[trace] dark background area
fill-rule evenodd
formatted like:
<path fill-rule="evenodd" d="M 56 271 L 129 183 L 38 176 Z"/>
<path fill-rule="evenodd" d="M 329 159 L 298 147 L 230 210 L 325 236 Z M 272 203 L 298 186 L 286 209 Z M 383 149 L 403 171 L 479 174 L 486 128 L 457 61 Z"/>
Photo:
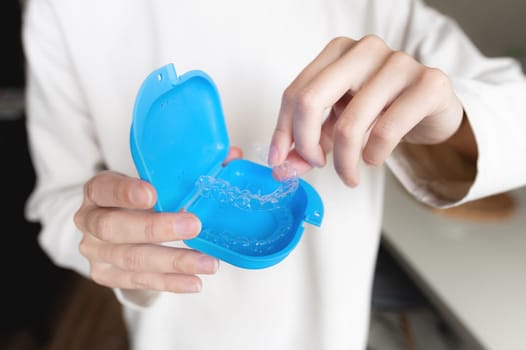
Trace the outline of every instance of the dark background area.
<path fill-rule="evenodd" d="M 49 341 L 52 311 L 60 305 L 61 296 L 65 295 L 72 273 L 55 266 L 39 247 L 36 238 L 40 228 L 39 223 L 31 223 L 24 219 L 24 205 L 34 185 L 35 176 L 28 150 L 24 114 L 22 109 L 17 115 L 0 118 L 0 157 L 2 164 L 0 175 L 0 182 L 3 188 L 0 198 L 0 220 L 3 224 L 2 235 L 3 252 L 0 256 L 0 265 L 2 281 L 0 304 L 0 348 L 4 349 L 10 335 L 23 331 L 30 334 L 37 345 L 43 344 Z M 0 98 L 13 91 L 13 88 L 24 89 L 24 61 L 20 38 L 21 16 L 20 4 L 13 0 L 2 0 L 0 4 L 0 38 L 2 57 L 0 67 Z"/>
<path fill-rule="evenodd" d="M 41 224 L 27 221 L 24 215 L 25 204 L 35 184 L 35 174 L 28 148 L 24 109 L 25 63 L 21 40 L 22 10 L 22 1 L 10 0 L 0 0 L 0 43 L 1 47 L 0 82 L 0 158 L 2 162 L 0 182 L 3 186 L 0 202 L 0 221 L 3 225 L 2 235 L 3 251 L 0 255 L 0 273 L 2 280 L 0 295 L 0 350 L 73 350 L 77 349 L 124 350 L 129 348 L 127 332 L 125 328 L 120 305 L 111 289 L 98 285 L 70 270 L 61 268 L 54 264 L 39 246 L 37 239 Z"/>
<path fill-rule="evenodd" d="M 20 38 L 21 14 L 20 4 L 14 0 L 5 0 L 0 2 L 0 41 L 2 44 L 2 63 L 0 66 L 0 87 L 13 86 L 22 87 L 24 84 L 24 69 L 23 56 Z"/>

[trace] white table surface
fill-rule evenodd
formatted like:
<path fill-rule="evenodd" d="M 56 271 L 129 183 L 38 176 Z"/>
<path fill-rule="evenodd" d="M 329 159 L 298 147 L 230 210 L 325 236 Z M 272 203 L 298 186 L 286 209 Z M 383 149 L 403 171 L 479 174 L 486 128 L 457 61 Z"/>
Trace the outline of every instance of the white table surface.
<path fill-rule="evenodd" d="M 526 187 L 513 192 L 519 203 L 519 209 L 513 218 L 501 223 L 480 223 L 459 219 L 448 218 L 434 213 L 413 200 L 400 187 L 394 178 L 389 173 L 386 189 L 386 195 L 384 211 L 384 239 L 387 245 L 428 296 L 435 306 L 467 336 L 483 348 L 493 350 L 526 349 Z"/>

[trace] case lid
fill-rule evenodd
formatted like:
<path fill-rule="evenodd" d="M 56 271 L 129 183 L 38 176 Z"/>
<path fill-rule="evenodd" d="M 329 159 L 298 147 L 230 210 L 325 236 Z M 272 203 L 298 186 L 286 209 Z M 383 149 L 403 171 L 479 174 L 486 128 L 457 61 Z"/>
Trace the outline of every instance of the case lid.
<path fill-rule="evenodd" d="M 229 151 L 229 141 L 218 91 L 211 78 L 203 71 L 190 71 L 178 77 L 173 64 L 168 64 L 156 70 L 147 77 L 139 90 L 135 104 L 130 139 L 131 152 L 140 177 L 154 185 L 158 192 L 158 199 L 155 209 L 159 211 L 177 211 L 182 208 L 195 189 L 195 183 L 199 176 L 205 174 L 214 175 L 220 168 Z"/>

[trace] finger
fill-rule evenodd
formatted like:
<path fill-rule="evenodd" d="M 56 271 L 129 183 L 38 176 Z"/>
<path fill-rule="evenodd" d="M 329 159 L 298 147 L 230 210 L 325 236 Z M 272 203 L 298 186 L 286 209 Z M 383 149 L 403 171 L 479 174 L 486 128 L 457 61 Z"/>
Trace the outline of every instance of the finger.
<path fill-rule="evenodd" d="M 108 208 L 94 208 L 86 213 L 85 217 L 81 225 L 80 229 L 91 234 L 101 240 L 114 243 L 156 243 L 190 239 L 198 235 L 201 229 L 201 224 L 198 218 L 194 215 L 188 212 L 170 213 L 158 213 L 142 211 L 137 211 Z"/>
<path fill-rule="evenodd" d="M 426 78 L 413 85 L 403 92 L 400 97 L 396 99 L 383 115 L 378 119 L 372 129 L 368 140 L 363 152 L 363 158 L 365 162 L 371 165 L 377 166 L 383 163 L 403 137 L 425 118 L 433 113 L 436 109 L 439 102 L 437 98 L 437 90 L 429 86 Z M 432 138 L 431 134 L 424 138 Z"/>
<path fill-rule="evenodd" d="M 316 154 L 321 149 L 320 140 L 321 119 L 324 110 L 333 105 L 350 90 L 353 92 L 358 91 L 371 75 L 379 69 L 391 51 L 381 39 L 375 36 L 368 36 L 356 44 L 339 59 L 332 63 L 323 70 L 304 87 L 300 93 L 294 113 L 293 130 L 295 149 L 308 161 L 312 164 L 316 163 Z"/>
<path fill-rule="evenodd" d="M 338 109 L 335 105 L 331 110 L 328 117 L 324 122 L 321 129 L 320 144 L 323 150 L 326 155 L 332 152 L 334 143 L 334 134 L 335 126 L 337 122 L 338 118 L 338 113 L 337 111 Z"/>
<path fill-rule="evenodd" d="M 92 178 L 84 187 L 85 195 L 89 202 L 101 207 L 117 207 L 135 209 L 146 209 L 151 208 L 154 204 L 156 199 L 155 191 L 152 186 L 144 181 L 113 172 L 109 171 L 105 171 Z"/>
<path fill-rule="evenodd" d="M 294 170 L 296 174 L 296 175 L 300 176 L 305 173 L 312 169 L 312 165 L 311 165 L 307 162 L 294 150 L 292 150 L 288 155 L 286 159 L 286 161 L 290 163 L 290 168 Z M 276 178 L 280 179 L 280 176 L 276 176 Z"/>
<path fill-rule="evenodd" d="M 268 161 L 270 165 L 279 165 L 284 161 L 292 146 L 293 140 L 293 133 L 292 128 L 293 116 L 297 95 L 306 84 L 324 68 L 336 60 L 356 42 L 349 38 L 338 37 L 332 40 L 320 53 L 312 62 L 308 64 L 284 92 L 279 113 L 277 125 L 272 138 Z"/>
<path fill-rule="evenodd" d="M 331 111 L 330 115 L 324 123 L 322 129 L 320 143 L 324 153 L 327 155 L 332 151 L 333 143 L 333 135 L 334 124 L 336 119 L 336 115 L 334 111 Z M 293 149 L 288 155 L 286 159 L 289 163 L 292 170 L 293 168 L 297 175 L 300 176 L 312 169 L 312 165 L 303 159 L 296 150 Z"/>
<path fill-rule="evenodd" d="M 334 131 L 336 123 L 339 117 L 352 98 L 351 93 L 347 93 L 339 99 L 332 107 L 328 117 L 324 122 L 321 129 L 320 144 L 323 150 L 326 155 L 332 152 L 334 143 Z"/>
<path fill-rule="evenodd" d="M 217 259 L 194 250 L 183 248 L 174 248 L 151 244 L 107 244 L 100 241 L 87 245 L 82 248 L 82 254 L 91 261 L 108 263 L 117 267 L 125 271 L 135 271 L 169 273 L 200 274 L 212 274 L 216 272 L 219 266 L 219 262 Z"/>
<path fill-rule="evenodd" d="M 138 272 L 124 271 L 116 267 L 107 264 L 97 263 L 93 263 L 91 269 L 91 277 L 96 283 L 113 288 L 118 288 L 140 290 L 147 290 L 166 291 L 178 293 L 195 293 L 200 291 L 202 287 L 202 283 L 199 277 L 192 275 L 167 273 L 169 274 L 146 272 Z"/>
<path fill-rule="evenodd" d="M 389 104 L 407 88 L 422 70 L 422 66 L 407 54 L 400 52 L 391 52 L 379 70 L 365 82 L 346 107 L 338 119 L 334 134 L 335 149 L 334 154 L 334 161 L 335 169 L 346 185 L 355 186 L 359 183 L 359 165 L 362 149 L 367 138 L 368 132 L 375 120 Z"/>
<path fill-rule="evenodd" d="M 233 146 L 234 147 L 231 147 L 225 160 L 223 163 L 223 165 L 225 165 L 231 161 L 235 159 L 238 159 L 243 157 L 243 152 L 241 148 Z"/>

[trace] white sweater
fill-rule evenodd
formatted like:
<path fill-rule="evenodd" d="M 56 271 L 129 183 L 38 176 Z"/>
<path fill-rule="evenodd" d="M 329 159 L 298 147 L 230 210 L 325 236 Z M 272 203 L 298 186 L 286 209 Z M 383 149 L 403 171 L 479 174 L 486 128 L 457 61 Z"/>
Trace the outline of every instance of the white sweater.
<path fill-rule="evenodd" d="M 484 59 L 454 23 L 416 0 L 270 0 L 264 1 L 72 0 L 31 0 L 25 14 L 23 38 L 28 62 L 28 127 L 32 157 L 39 180 L 27 206 L 27 217 L 44 225 L 38 241 L 56 264 L 88 275 L 89 267 L 78 251 L 80 235 L 71 218 L 81 202 L 82 185 L 103 167 L 136 176 L 129 149 L 128 137 L 135 94 L 147 73 L 172 61 L 180 74 L 192 69 L 202 69 L 212 76 L 220 91 L 231 143 L 242 147 L 251 159 L 254 144 L 269 143 L 279 108 L 282 91 L 311 59 L 335 36 L 359 38 L 368 33 L 378 34 L 394 49 L 405 50 L 426 65 L 438 67 L 450 76 L 476 135 L 480 153 L 477 178 L 464 201 L 523 185 L 526 181 L 526 83 L 517 64 L 509 59 Z M 361 184 L 356 190 L 343 186 L 330 165 L 306 176 L 324 199 L 326 215 L 321 230 L 307 229 L 297 248 L 280 265 L 257 271 L 239 269 L 224 263 L 216 275 L 204 277 L 203 292 L 193 295 L 116 291 L 123 302 L 134 349 L 294 350 L 323 349 L 365 349 L 372 276 L 381 223 L 383 187 L 383 169 L 362 167 Z M 391 169 L 416 197 L 433 204 L 449 205 L 427 189 L 427 179 L 416 178 L 412 171 L 413 161 L 400 152 L 390 160 Z"/>

